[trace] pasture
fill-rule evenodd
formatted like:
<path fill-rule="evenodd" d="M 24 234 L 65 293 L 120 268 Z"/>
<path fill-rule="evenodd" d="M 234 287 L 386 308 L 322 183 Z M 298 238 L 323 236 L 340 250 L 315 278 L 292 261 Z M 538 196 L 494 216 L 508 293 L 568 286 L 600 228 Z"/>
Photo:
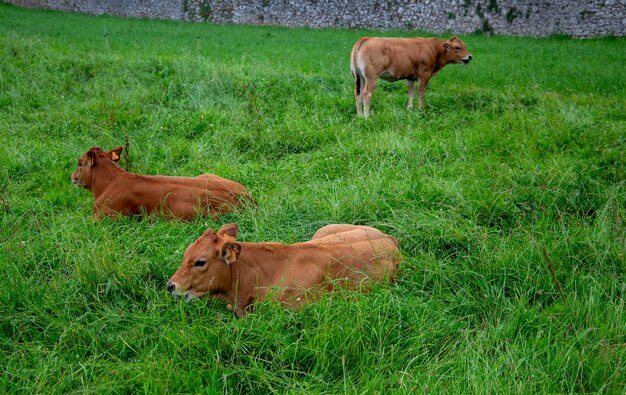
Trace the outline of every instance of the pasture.
<path fill-rule="evenodd" d="M 275 27 L 229 26 L 88 16 L 20 9 L 0 3 L 0 392 L 5 393 L 429 393 L 623 393 L 626 389 L 626 104 L 626 40 L 621 38 L 575 40 L 567 37 L 530 38 L 459 35 L 475 58 L 468 66 L 448 65 L 427 87 L 425 113 L 406 111 L 406 84 L 380 82 L 373 99 L 370 119 L 356 117 L 349 65 L 350 48 L 362 35 L 425 36 L 425 32 L 288 29 Z M 164 286 L 179 265 L 185 248 L 209 226 L 215 229 L 230 221 L 240 224 L 239 240 L 293 243 L 309 239 L 317 228 L 330 223 L 367 224 L 399 238 L 404 259 L 395 283 L 379 285 L 368 293 L 338 291 L 296 312 L 269 302 L 260 303 L 245 319 L 237 320 L 221 301 L 197 300 L 189 304 L 171 297 Z M 91 194 L 69 183 L 79 155 L 95 144 L 108 149 L 123 144 L 122 167 L 135 172 L 189 176 L 209 172 L 243 183 L 259 204 L 215 221 L 171 222 L 158 217 L 93 220 Z"/>

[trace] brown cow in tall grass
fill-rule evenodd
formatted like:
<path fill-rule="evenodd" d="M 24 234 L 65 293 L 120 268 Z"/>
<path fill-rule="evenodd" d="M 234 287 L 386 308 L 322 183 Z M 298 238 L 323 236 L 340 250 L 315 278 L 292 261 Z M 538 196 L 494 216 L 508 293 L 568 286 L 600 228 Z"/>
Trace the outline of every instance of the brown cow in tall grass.
<path fill-rule="evenodd" d="M 355 88 L 354 93 L 358 115 L 369 116 L 371 98 L 379 78 L 392 82 L 403 79 L 407 81 L 408 93 L 408 109 L 412 109 L 415 90 L 414 82 L 418 80 L 419 102 L 419 109 L 423 110 L 425 90 L 429 80 L 448 64 L 459 63 L 467 64 L 472 59 L 472 55 L 467 51 L 465 45 L 456 36 L 446 40 L 434 38 L 392 38 L 362 37 L 354 46 L 351 53 L 350 63 L 352 75 L 355 81 Z"/>
<path fill-rule="evenodd" d="M 120 158 L 122 147 L 118 147 L 110 151 L 105 151 L 98 147 L 93 147 L 78 158 L 78 167 L 71 175 L 71 182 L 90 191 L 94 197 L 94 217 L 147 214 L 158 213 L 174 219 L 190 219 L 196 216 L 209 216 L 216 217 L 248 201 L 254 201 L 243 186 L 233 181 L 211 174 L 206 174 L 195 177 L 185 177 L 135 174 L 126 171 L 116 164 Z"/>
<path fill-rule="evenodd" d="M 239 227 L 235 224 L 225 225 L 217 232 L 209 228 L 187 248 L 180 267 L 168 282 L 167 287 L 172 294 L 185 296 L 187 300 L 196 297 L 208 296 L 226 301 L 230 310 L 241 318 L 253 303 L 271 297 L 288 307 L 297 308 L 303 303 L 314 300 L 321 291 L 330 290 L 337 284 L 351 289 L 393 277 L 401 258 L 397 239 L 371 227 L 342 224 L 328 225 L 318 230 L 310 241 L 295 244 L 240 242 L 235 240 Z"/>

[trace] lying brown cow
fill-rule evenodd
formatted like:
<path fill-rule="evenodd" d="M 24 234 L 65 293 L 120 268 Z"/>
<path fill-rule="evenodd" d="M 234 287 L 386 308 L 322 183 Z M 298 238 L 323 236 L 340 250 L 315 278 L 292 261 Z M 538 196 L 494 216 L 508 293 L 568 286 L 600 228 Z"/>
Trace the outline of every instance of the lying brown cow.
<path fill-rule="evenodd" d="M 445 66 L 452 63 L 462 63 L 466 64 L 472 59 L 472 55 L 467 51 L 464 44 L 457 38 L 452 36 L 448 41 L 434 38 L 376 38 L 362 37 L 354 46 L 351 53 L 351 72 L 356 84 L 354 91 L 357 111 L 359 115 L 369 116 L 371 97 L 376 87 L 378 78 L 392 82 L 403 79 L 407 80 L 408 94 L 408 109 L 412 109 L 415 90 L 414 81 L 419 81 L 419 109 L 423 110 L 424 94 L 429 80 L 433 77 Z"/>
<path fill-rule="evenodd" d="M 212 174 L 206 174 L 194 177 L 156 176 L 130 173 L 115 164 L 120 158 L 122 147 L 118 147 L 110 151 L 105 151 L 98 147 L 93 147 L 79 158 L 77 170 L 72 173 L 71 179 L 74 184 L 92 192 L 94 196 L 94 217 L 140 214 L 163 213 L 167 218 L 185 219 L 208 215 L 216 217 L 247 201 L 252 201 L 251 197 L 243 186 L 237 183 Z"/>
<path fill-rule="evenodd" d="M 396 239 L 372 227 L 343 224 L 328 225 L 318 230 L 310 241 L 295 244 L 236 242 L 235 237 L 239 229 L 237 223 L 223 226 L 217 233 L 210 227 L 193 243 L 187 248 L 180 267 L 167 283 L 168 291 L 176 295 L 185 295 L 187 300 L 205 295 L 226 301 L 230 310 L 240 317 L 246 313 L 252 303 L 270 296 L 289 307 L 296 308 L 301 304 L 314 298 L 317 291 L 332 289 L 335 281 L 354 289 L 364 283 L 392 277 L 401 258 Z"/>

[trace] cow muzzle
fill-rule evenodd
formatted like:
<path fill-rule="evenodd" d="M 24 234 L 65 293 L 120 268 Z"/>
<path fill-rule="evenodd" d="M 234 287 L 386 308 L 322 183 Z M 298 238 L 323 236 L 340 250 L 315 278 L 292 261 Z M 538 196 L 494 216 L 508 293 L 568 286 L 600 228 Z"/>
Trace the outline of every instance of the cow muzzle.
<path fill-rule="evenodd" d="M 84 185 L 80 182 L 79 178 L 73 174 L 72 174 L 70 178 L 72 184 L 77 187 L 83 188 L 90 189 L 88 186 Z"/>
<path fill-rule="evenodd" d="M 180 297 L 184 296 L 186 301 L 188 302 L 192 299 L 197 297 L 192 291 L 188 291 L 184 293 L 179 290 L 177 284 L 170 281 L 168 281 L 166 285 L 167 289 L 168 292 L 176 298 L 180 298 Z"/>
<path fill-rule="evenodd" d="M 177 284 L 170 281 L 168 281 L 166 285 L 167 289 L 167 290 L 169 293 L 177 298 L 183 295 L 178 288 Z"/>
<path fill-rule="evenodd" d="M 472 59 L 472 55 L 470 54 L 466 57 L 461 59 L 464 64 L 468 64 Z"/>

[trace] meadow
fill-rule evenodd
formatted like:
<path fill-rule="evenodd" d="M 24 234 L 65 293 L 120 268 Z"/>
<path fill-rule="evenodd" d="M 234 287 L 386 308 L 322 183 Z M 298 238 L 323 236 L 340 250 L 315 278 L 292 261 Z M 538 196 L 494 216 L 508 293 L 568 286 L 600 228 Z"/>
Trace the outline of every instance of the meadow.
<path fill-rule="evenodd" d="M 468 66 L 449 66 L 429 83 L 424 113 L 406 111 L 406 84 L 381 82 L 374 95 L 370 119 L 356 117 L 349 65 L 349 50 L 360 36 L 434 36 L 428 32 L 293 29 L 99 17 L 22 9 L 0 3 L 0 392 L 5 393 L 520 393 L 624 393 L 626 389 L 626 39 L 611 37 L 594 39 L 498 37 L 460 34 L 475 59 Z M 239 240 L 294 242 L 308 240 L 319 227 L 331 223 L 369 224 L 399 238 L 404 259 L 394 284 L 381 284 L 368 293 L 337 291 L 295 312 L 269 302 L 260 303 L 245 319 L 236 319 L 219 300 L 176 301 L 164 288 L 188 245 L 209 226 L 215 229 L 230 221 L 240 224 Z M 91 194 L 69 183 L 79 156 L 91 146 L 127 148 L 120 165 L 134 172 L 177 175 L 218 174 L 246 185 L 259 204 L 214 221 L 170 222 L 158 217 L 93 220 Z"/>

